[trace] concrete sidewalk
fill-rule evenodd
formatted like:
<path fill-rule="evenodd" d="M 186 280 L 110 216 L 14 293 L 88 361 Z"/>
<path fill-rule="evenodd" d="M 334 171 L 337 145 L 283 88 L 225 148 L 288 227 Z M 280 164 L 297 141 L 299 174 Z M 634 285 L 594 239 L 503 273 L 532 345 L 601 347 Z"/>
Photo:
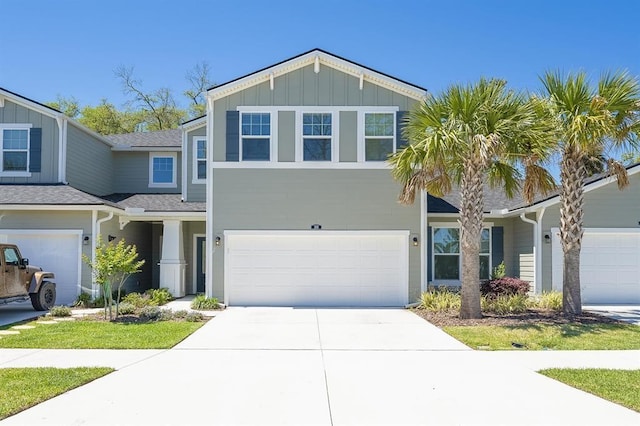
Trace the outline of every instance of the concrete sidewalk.
<path fill-rule="evenodd" d="M 52 399 L 1 422 L 7 425 L 129 424 L 180 425 L 220 424 L 264 424 L 327 425 L 370 424 L 408 425 L 419 424 L 569 424 L 640 425 L 640 414 L 575 389 L 535 373 L 537 369 L 555 366 L 623 368 L 640 369 L 640 351 L 599 351 L 481 352 L 473 351 L 408 311 L 376 309 L 365 310 L 260 308 L 229 308 L 173 349 L 160 351 L 102 351 L 0 350 L 0 367 L 45 365 L 109 365 L 119 369 L 114 373 Z"/>

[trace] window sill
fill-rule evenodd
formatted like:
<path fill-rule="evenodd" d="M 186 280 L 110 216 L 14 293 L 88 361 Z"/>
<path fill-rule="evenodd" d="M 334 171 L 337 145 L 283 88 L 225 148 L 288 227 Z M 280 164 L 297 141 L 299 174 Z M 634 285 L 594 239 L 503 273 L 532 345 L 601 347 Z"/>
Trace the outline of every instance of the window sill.
<path fill-rule="evenodd" d="M 149 186 L 149 188 L 177 188 L 177 184 L 173 183 L 169 184 L 162 184 L 150 183 Z"/>
<path fill-rule="evenodd" d="M 0 172 L 0 178 L 7 177 L 30 177 L 32 176 L 31 172 Z"/>
<path fill-rule="evenodd" d="M 193 179 L 191 183 L 194 184 L 206 184 L 206 179 Z"/>

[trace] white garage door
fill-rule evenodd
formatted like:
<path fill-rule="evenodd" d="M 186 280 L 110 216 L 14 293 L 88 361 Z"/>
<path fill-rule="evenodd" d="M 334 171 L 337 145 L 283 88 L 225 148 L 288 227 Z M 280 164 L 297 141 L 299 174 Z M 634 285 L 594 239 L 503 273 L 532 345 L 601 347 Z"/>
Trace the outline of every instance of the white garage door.
<path fill-rule="evenodd" d="M 582 303 L 587 304 L 619 304 L 640 303 L 640 229 L 595 229 L 585 229 L 581 253 L 581 281 Z M 553 278 L 554 288 L 560 290 L 562 286 L 563 259 L 558 230 L 554 229 L 553 262 Z"/>
<path fill-rule="evenodd" d="M 57 291 L 56 305 L 69 304 L 73 303 L 79 293 L 80 281 L 81 256 L 80 252 L 82 231 L 35 230 L 31 231 L 15 230 L 0 230 L 0 242 L 8 242 L 18 246 L 22 255 L 29 259 L 30 264 L 41 268 L 46 271 L 54 272 Z"/>
<path fill-rule="evenodd" d="M 225 236 L 225 302 L 232 305 L 263 306 L 401 306 L 407 303 L 408 293 L 408 232 L 400 231 L 310 231 L 280 231 L 266 232 L 226 231 Z"/>

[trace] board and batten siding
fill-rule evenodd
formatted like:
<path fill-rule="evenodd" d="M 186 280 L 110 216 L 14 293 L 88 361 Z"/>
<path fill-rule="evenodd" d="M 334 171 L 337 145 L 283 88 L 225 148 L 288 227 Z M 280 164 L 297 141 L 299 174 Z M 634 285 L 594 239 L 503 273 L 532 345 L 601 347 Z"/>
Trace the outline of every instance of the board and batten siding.
<path fill-rule="evenodd" d="M 193 183 L 193 181 L 197 176 L 196 174 L 197 170 L 194 170 L 194 157 L 196 154 L 194 150 L 194 137 L 206 137 L 206 126 L 202 126 L 194 129 L 187 132 L 187 143 L 185 149 L 182 154 L 187 158 L 186 164 L 187 170 L 186 178 L 187 180 L 186 184 L 187 188 L 187 197 L 186 201 L 193 202 L 206 202 L 206 183 Z"/>
<path fill-rule="evenodd" d="M 59 183 L 58 161 L 59 147 L 59 130 L 55 119 L 41 113 L 17 104 L 5 99 L 4 107 L 0 108 L 0 124 L 31 124 L 32 129 L 37 128 L 42 129 L 41 143 L 41 154 L 40 158 L 41 164 L 40 172 L 31 172 L 31 177 L 4 177 L 0 176 L 0 184 L 26 184 Z"/>
<path fill-rule="evenodd" d="M 583 224 L 584 228 L 638 228 L 640 219 L 640 172 L 629 177 L 630 185 L 621 192 L 614 181 L 584 194 L 584 211 Z M 542 290 L 549 292 L 552 288 L 552 244 L 543 243 L 542 260 L 543 282 Z M 560 204 L 558 203 L 546 208 L 543 218 L 542 232 L 551 235 L 551 228 L 560 228 Z"/>
<path fill-rule="evenodd" d="M 518 277 L 533 284 L 534 278 L 534 264 L 533 241 L 533 225 L 523 221 L 518 217 L 512 219 L 513 225 L 513 270 L 513 276 Z M 534 219 L 533 215 L 529 215 L 529 219 Z"/>
<path fill-rule="evenodd" d="M 226 141 L 226 111 L 234 111 L 240 106 L 249 107 L 253 106 L 314 107 L 351 106 L 381 106 L 398 107 L 400 111 L 409 110 L 416 100 L 366 81 L 361 91 L 359 79 L 330 67 L 321 65 L 319 73 L 314 73 L 313 64 L 274 78 L 274 90 L 270 90 L 270 85 L 268 81 L 250 87 L 217 100 L 214 105 L 213 130 L 214 146 L 213 161 L 226 161 L 226 144 L 218 141 Z M 343 144 L 353 144 L 353 147 L 344 147 L 345 159 L 341 156 L 340 161 L 354 161 L 349 154 L 355 150 L 357 141 L 355 137 L 351 138 L 345 137 L 357 133 L 348 128 L 356 125 L 356 113 L 344 115 L 340 113 L 340 154 L 343 154 Z M 291 134 L 284 134 L 283 145 L 277 147 L 284 150 L 281 161 L 291 161 Z M 290 116 L 283 115 L 279 112 L 278 119 L 291 120 Z M 342 124 L 343 118 L 348 122 L 352 119 L 352 124 Z M 343 139 L 342 130 L 346 132 Z"/>
<path fill-rule="evenodd" d="M 213 192 L 216 197 L 213 214 L 214 220 L 212 234 L 222 236 L 225 230 L 310 230 L 313 224 L 320 224 L 323 230 L 407 230 L 411 233 L 420 235 L 420 203 L 409 206 L 400 205 L 396 200 L 401 187 L 393 181 L 388 170 L 344 170 L 214 169 L 213 182 Z M 415 301 L 420 294 L 420 247 L 410 246 L 409 251 L 409 286 L 408 301 Z M 213 267 L 214 297 L 223 298 L 224 245 L 215 249 L 213 256 Z"/>
<path fill-rule="evenodd" d="M 107 195 L 113 193 L 113 173 L 114 165 L 111 146 L 92 135 L 69 123 L 67 131 L 67 151 L 66 166 L 67 182 L 76 188 L 94 195 Z"/>
<path fill-rule="evenodd" d="M 114 193 L 181 193 L 182 169 L 181 158 L 179 151 L 177 154 L 177 168 L 176 177 L 177 183 L 176 187 L 149 187 L 150 152 L 130 151 L 120 152 L 116 151 L 114 154 Z"/>

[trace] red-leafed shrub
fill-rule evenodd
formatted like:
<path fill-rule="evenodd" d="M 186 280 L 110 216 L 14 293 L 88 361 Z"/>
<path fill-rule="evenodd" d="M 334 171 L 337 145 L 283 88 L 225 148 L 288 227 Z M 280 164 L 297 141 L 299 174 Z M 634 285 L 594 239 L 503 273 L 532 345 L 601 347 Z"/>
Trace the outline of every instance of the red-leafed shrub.
<path fill-rule="evenodd" d="M 495 297 L 503 295 L 525 295 L 529 292 L 530 286 L 528 282 L 512 277 L 504 277 L 496 279 L 482 282 L 480 289 L 482 296 Z"/>

